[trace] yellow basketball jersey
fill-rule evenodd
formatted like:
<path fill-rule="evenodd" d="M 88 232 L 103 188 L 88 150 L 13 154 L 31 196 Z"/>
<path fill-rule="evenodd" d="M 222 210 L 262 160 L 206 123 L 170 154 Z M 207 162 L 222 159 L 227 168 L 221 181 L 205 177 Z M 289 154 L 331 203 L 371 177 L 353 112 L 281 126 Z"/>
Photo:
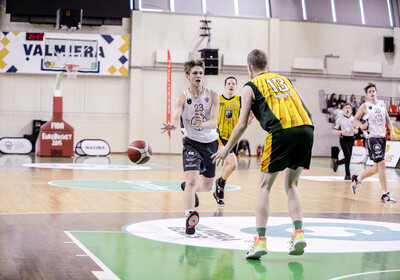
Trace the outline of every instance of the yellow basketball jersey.
<path fill-rule="evenodd" d="M 291 82 L 286 77 L 273 73 L 262 73 L 247 83 L 253 90 L 255 97 L 251 108 L 255 116 L 264 130 L 271 132 L 283 129 L 305 125 L 313 126 L 310 114 L 305 108 L 299 96 Z"/>
<path fill-rule="evenodd" d="M 220 95 L 219 102 L 219 109 L 218 130 L 221 138 L 227 140 L 229 139 L 234 128 L 238 121 L 241 105 L 241 101 L 240 96 L 236 95 L 229 99 L 225 98 L 223 95 Z"/>

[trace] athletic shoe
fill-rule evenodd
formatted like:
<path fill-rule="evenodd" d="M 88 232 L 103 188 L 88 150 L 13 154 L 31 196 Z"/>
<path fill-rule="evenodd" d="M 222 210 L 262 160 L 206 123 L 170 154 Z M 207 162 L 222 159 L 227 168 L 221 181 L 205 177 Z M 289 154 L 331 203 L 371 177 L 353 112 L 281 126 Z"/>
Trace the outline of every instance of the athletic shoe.
<path fill-rule="evenodd" d="M 289 251 L 289 255 L 302 255 L 304 252 L 304 248 L 305 248 L 307 244 L 304 235 L 304 231 L 301 229 L 296 229 L 292 235 L 292 239 L 289 241 L 290 247 Z"/>
<path fill-rule="evenodd" d="M 246 259 L 258 259 L 262 256 L 266 254 L 267 254 L 266 241 L 266 236 L 257 238 L 255 235 L 254 239 L 254 243 L 249 250 L 246 255 Z"/>
<path fill-rule="evenodd" d="M 353 193 L 356 194 L 356 188 L 362 183 L 360 182 L 359 182 L 357 178 L 358 176 L 355 174 L 354 174 L 351 179 L 352 182 L 351 187 Z"/>
<path fill-rule="evenodd" d="M 217 206 L 222 207 L 226 206 L 225 205 L 224 200 L 219 198 L 218 197 L 216 193 L 217 192 L 213 192 L 213 197 L 215 198 L 217 205 Z"/>
<path fill-rule="evenodd" d="M 337 172 L 338 166 L 337 159 L 333 159 L 333 171 L 336 172 Z"/>
<path fill-rule="evenodd" d="M 186 221 L 186 234 L 193 235 L 195 232 L 195 227 L 198 223 L 199 221 L 199 215 L 197 211 L 193 211 L 187 216 Z"/>
<path fill-rule="evenodd" d="M 393 198 L 390 196 L 390 192 L 386 192 L 388 193 L 382 195 L 381 200 L 382 203 L 396 203 L 397 201 Z"/>
<path fill-rule="evenodd" d="M 344 180 L 346 181 L 350 181 L 351 180 L 351 176 L 349 175 L 345 175 Z"/>
<path fill-rule="evenodd" d="M 224 199 L 224 186 L 221 186 L 219 183 L 220 178 L 218 179 L 217 179 L 215 183 L 216 187 L 216 196 L 220 199 Z"/>
<path fill-rule="evenodd" d="M 195 194 L 195 207 L 198 207 L 199 205 L 199 199 L 196 193 Z M 181 188 L 184 192 L 185 188 L 185 182 L 182 182 L 181 184 Z"/>

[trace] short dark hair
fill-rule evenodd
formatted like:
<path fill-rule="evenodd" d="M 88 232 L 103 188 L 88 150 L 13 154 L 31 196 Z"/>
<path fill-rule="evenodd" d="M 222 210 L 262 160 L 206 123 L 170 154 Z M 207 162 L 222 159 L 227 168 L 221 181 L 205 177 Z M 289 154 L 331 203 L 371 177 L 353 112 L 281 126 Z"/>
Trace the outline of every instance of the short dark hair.
<path fill-rule="evenodd" d="M 351 104 L 347 102 L 347 103 L 344 104 L 344 108 L 346 106 L 350 106 L 351 108 Z"/>
<path fill-rule="evenodd" d="M 369 83 L 368 84 L 364 89 L 365 93 L 367 93 L 368 89 L 374 87 L 375 89 L 376 90 L 377 90 L 376 85 L 377 84 Z"/>
<path fill-rule="evenodd" d="M 267 68 L 268 60 L 266 53 L 263 51 L 258 49 L 254 49 L 248 54 L 247 61 L 248 65 L 252 66 L 253 69 L 258 71 L 262 71 L 266 69 Z"/>
<path fill-rule="evenodd" d="M 190 70 L 194 67 L 199 66 L 203 69 L 204 72 L 205 66 L 204 61 L 200 60 L 201 59 L 197 59 L 195 60 L 191 60 L 184 63 L 184 70 L 186 74 L 190 74 Z"/>
<path fill-rule="evenodd" d="M 230 76 L 226 78 L 224 82 L 224 85 L 226 85 L 228 80 L 230 79 L 234 79 L 237 85 L 237 79 L 235 77 L 231 76 Z"/>

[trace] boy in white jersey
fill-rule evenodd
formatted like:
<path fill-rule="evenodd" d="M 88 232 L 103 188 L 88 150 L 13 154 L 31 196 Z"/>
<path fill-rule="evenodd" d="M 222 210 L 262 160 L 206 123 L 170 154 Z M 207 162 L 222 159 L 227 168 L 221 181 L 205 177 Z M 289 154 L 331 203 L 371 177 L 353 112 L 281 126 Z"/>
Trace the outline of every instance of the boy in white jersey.
<path fill-rule="evenodd" d="M 344 115 L 340 116 L 336 121 L 333 127 L 333 133 L 340 136 L 340 145 L 344 154 L 344 158 L 340 161 L 336 159 L 333 160 L 333 169 L 335 173 L 338 169 L 338 165 L 345 164 L 345 172 L 346 174 L 344 180 L 350 181 L 351 177 L 350 170 L 350 162 L 352 154 L 352 151 L 354 143 L 354 134 L 358 132 L 353 122 L 353 116 L 351 116 L 352 109 L 351 104 L 347 103 L 344 106 Z"/>
<path fill-rule="evenodd" d="M 217 152 L 219 146 L 217 129 L 219 108 L 219 97 L 217 92 L 203 87 L 204 70 L 205 68 L 203 60 L 191 60 L 184 64 L 185 75 L 189 82 L 189 87 L 178 97 L 172 117 L 171 123 L 167 124 L 163 124 L 162 133 L 169 130 L 175 130 L 181 119 L 182 131 L 184 133 L 183 144 L 183 151 L 182 155 L 185 180 L 180 187 L 184 190 L 184 202 L 186 218 L 186 234 L 195 234 L 195 227 L 199 221 L 199 213 L 193 209 L 198 206 L 198 199 L 195 191 L 211 191 L 215 174 L 216 167 L 211 158 L 211 155 Z"/>
<path fill-rule="evenodd" d="M 352 183 L 351 187 L 354 194 L 356 193 L 356 188 L 360 185 L 362 180 L 375 174 L 378 173 L 380 183 L 383 193 L 381 197 L 381 203 L 396 203 L 396 200 L 392 198 L 387 188 L 385 161 L 386 137 L 386 124 L 390 130 L 390 137 L 393 141 L 396 136 L 385 105 L 383 101 L 377 99 L 377 92 L 375 84 L 369 83 L 364 89 L 368 97 L 369 101 L 361 105 L 353 120 L 354 123 L 363 130 L 367 130 L 368 134 L 366 135 L 370 159 L 374 161 L 373 167 L 367 169 L 360 175 L 353 174 L 352 179 Z M 368 122 L 362 124 L 359 119 L 367 114 Z"/>

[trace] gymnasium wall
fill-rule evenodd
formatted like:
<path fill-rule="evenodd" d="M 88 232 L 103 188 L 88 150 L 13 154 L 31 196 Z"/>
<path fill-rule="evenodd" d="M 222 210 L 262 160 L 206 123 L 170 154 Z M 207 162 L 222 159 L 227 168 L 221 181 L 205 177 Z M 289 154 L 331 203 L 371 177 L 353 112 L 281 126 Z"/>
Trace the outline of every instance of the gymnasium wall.
<path fill-rule="evenodd" d="M 395 44 L 400 45 L 400 29 L 375 28 L 303 22 L 281 21 L 277 19 L 265 20 L 216 17 L 207 17 L 212 21 L 210 25 L 212 29 L 211 47 L 219 49 L 221 61 L 224 53 L 237 53 L 246 56 L 248 52 L 257 47 L 266 51 L 270 59 L 270 70 L 286 74 L 293 82 L 311 108 L 315 125 L 315 141 L 313 154 L 321 156 L 330 155 L 330 147 L 338 144 L 338 137 L 333 135 L 331 126 L 320 111 L 318 92 L 321 88 L 328 92 L 364 95 L 363 88 L 369 81 L 376 82 L 379 92 L 386 96 L 399 96 L 400 74 L 400 63 L 399 54 L 384 54 L 383 49 L 383 36 L 395 36 Z M 130 139 L 150 139 L 154 150 L 158 152 L 179 152 L 181 135 L 179 131 L 173 133 L 170 145 L 167 135 L 160 135 L 160 124 L 165 120 L 166 110 L 166 64 L 156 63 L 156 51 L 166 49 L 179 52 L 187 51 L 194 57 L 199 56 L 197 50 L 206 47 L 206 40 L 201 42 L 200 31 L 202 17 L 192 16 L 134 12 L 132 19 L 131 97 L 130 104 L 131 112 L 130 116 L 132 127 L 137 129 L 130 130 Z M 240 88 L 249 80 L 246 68 L 222 66 L 222 72 L 217 76 L 206 76 L 205 85 L 222 93 L 224 79 L 230 75 L 237 76 Z M 339 55 L 341 58 L 327 58 L 327 67 L 320 71 L 299 69 L 292 69 L 293 57 L 323 58 L 327 54 Z M 173 67 L 181 67 L 172 72 L 172 105 L 177 97 L 188 85 L 182 69 L 182 64 L 173 64 Z M 353 73 L 353 61 L 382 62 L 382 75 Z M 248 139 L 254 152 L 256 144 L 263 143 L 265 134 L 255 121 L 245 133 L 243 137 Z M 145 120 L 152 120 L 150 127 Z"/>
<path fill-rule="evenodd" d="M 383 53 L 383 36 L 395 36 L 395 45 L 400 45 L 400 29 L 375 28 L 305 22 L 217 17 L 208 17 L 212 29 L 211 48 L 219 48 L 221 65 L 224 53 L 234 53 L 245 56 L 254 48 L 264 49 L 270 57 L 270 70 L 288 75 L 311 108 L 315 125 L 314 155 L 330 155 L 330 146 L 338 144 L 337 137 L 331 134 L 331 125 L 327 123 L 319 107 L 318 90 L 323 89 L 328 93 L 332 92 L 364 95 L 362 89 L 368 81 L 376 82 L 380 93 L 386 96 L 399 96 L 400 59 L 397 53 Z M 64 119 L 75 128 L 75 141 L 88 138 L 102 138 L 110 144 L 112 152 L 125 152 L 129 142 L 138 139 L 148 140 L 155 153 L 181 153 L 181 132 L 173 131 L 171 141 L 167 135 L 161 135 L 160 129 L 166 117 L 166 64 L 156 62 L 156 51 L 168 49 L 177 52 L 188 52 L 191 57 L 199 57 L 197 50 L 206 47 L 206 41 L 200 37 L 202 16 L 184 15 L 133 11 L 131 20 L 125 20 L 122 27 L 88 27 L 76 32 L 85 33 L 122 34 L 131 36 L 131 62 L 130 77 L 101 77 L 80 75 L 76 80 L 64 79 L 62 85 L 64 100 Z M 36 119 L 50 120 L 51 116 L 51 97 L 56 75 L 0 74 L 0 137 L 18 137 L 31 132 L 31 120 Z M 205 85 L 222 93 L 224 79 L 231 75 L 237 76 L 240 87 L 249 80 L 245 67 L 223 66 L 218 76 L 206 76 Z M 321 58 L 328 54 L 340 55 L 340 58 L 327 58 L 327 68 L 316 70 L 292 69 L 293 57 Z M 2 8 L 0 19 L 0 31 L 55 31 L 52 26 L 10 23 Z M 172 108 L 177 97 L 188 85 L 180 63 L 173 63 L 172 80 Z M 370 74 L 356 75 L 352 70 L 353 61 L 382 62 L 382 75 Z M 249 140 L 253 151 L 256 144 L 262 144 L 266 134 L 254 121 L 243 137 Z"/>

